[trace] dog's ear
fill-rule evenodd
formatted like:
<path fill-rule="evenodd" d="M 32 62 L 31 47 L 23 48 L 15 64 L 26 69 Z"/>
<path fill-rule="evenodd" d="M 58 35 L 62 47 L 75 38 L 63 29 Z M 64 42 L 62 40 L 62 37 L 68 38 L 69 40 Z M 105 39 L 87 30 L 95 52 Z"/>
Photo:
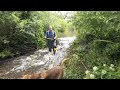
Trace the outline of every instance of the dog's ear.
<path fill-rule="evenodd" d="M 68 58 L 64 59 L 60 64 L 61 66 L 65 66 L 64 65 L 68 60 Z"/>

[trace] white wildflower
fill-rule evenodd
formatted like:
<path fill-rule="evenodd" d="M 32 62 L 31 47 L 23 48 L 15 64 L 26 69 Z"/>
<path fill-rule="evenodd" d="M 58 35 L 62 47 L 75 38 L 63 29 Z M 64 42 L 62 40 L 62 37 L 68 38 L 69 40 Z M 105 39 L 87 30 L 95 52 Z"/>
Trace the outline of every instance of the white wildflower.
<path fill-rule="evenodd" d="M 102 70 L 101 72 L 103 75 L 107 73 L 107 71 L 106 70 Z"/>
<path fill-rule="evenodd" d="M 86 69 L 85 74 L 90 74 L 90 72 L 91 71 L 87 70 Z"/>
<path fill-rule="evenodd" d="M 112 67 L 109 68 L 113 71 L 114 71 L 116 70 Z"/>
<path fill-rule="evenodd" d="M 104 68 L 106 65 L 107 64 L 103 64 Z"/>
<path fill-rule="evenodd" d="M 108 68 L 112 70 L 112 67 L 110 67 Z"/>
<path fill-rule="evenodd" d="M 98 72 L 94 72 L 94 74 L 98 74 Z"/>
<path fill-rule="evenodd" d="M 90 74 L 90 79 L 95 79 L 95 75 L 94 74 Z"/>
<path fill-rule="evenodd" d="M 93 69 L 95 71 L 99 70 L 98 69 L 98 67 L 94 66 Z"/>
<path fill-rule="evenodd" d="M 73 57 L 77 59 L 79 58 L 77 54 L 73 54 Z"/>
<path fill-rule="evenodd" d="M 86 74 L 85 78 L 88 79 L 90 79 L 90 74 Z"/>
<path fill-rule="evenodd" d="M 11 41 L 5 40 L 3 40 L 3 43 L 6 44 L 10 42 Z"/>
<path fill-rule="evenodd" d="M 112 65 L 111 63 L 110 67 L 114 67 L 113 63 Z"/>

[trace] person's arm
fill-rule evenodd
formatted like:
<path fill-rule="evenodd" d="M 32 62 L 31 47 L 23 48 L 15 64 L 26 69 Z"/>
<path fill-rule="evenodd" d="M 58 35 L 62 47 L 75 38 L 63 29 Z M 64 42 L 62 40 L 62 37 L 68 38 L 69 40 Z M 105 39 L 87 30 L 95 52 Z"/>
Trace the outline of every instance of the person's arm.
<path fill-rule="evenodd" d="M 54 33 L 54 39 L 56 39 L 57 38 L 56 33 L 55 31 Z"/>

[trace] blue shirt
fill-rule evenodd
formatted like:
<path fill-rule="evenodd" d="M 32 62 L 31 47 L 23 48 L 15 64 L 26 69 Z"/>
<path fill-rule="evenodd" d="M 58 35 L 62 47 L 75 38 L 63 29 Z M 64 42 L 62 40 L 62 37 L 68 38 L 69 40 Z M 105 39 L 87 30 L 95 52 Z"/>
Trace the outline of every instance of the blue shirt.
<path fill-rule="evenodd" d="M 51 31 L 47 31 L 46 34 L 46 38 L 53 38 L 57 35 L 56 34 L 52 29 Z"/>

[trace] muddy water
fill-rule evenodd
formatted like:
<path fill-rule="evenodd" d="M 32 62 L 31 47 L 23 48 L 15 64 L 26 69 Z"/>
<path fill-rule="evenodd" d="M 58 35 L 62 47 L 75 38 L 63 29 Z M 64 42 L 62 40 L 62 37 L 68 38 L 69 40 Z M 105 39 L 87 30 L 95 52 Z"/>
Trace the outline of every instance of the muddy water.
<path fill-rule="evenodd" d="M 30 74 L 34 73 L 41 72 L 45 71 L 55 66 L 60 64 L 60 63 L 67 55 L 67 48 L 69 48 L 69 47 L 76 38 L 77 37 L 63 37 L 65 38 L 61 38 L 57 39 L 59 40 L 59 45 L 57 47 L 57 51 L 55 55 L 53 53 L 49 53 L 47 49 L 41 49 L 36 51 L 32 54 L 28 56 L 22 56 L 18 58 L 13 59 L 15 60 L 11 60 L 8 62 L 0 63 L 0 79 L 18 79 L 22 77 L 22 75 L 26 74 Z"/>

